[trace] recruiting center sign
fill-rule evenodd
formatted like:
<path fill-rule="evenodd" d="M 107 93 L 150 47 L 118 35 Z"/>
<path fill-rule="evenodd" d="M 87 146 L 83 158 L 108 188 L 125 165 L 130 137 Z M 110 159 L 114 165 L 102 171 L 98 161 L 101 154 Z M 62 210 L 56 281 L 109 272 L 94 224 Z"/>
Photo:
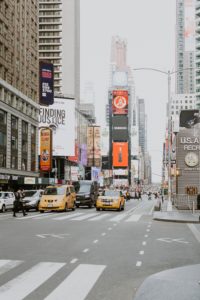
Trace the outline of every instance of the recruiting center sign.
<path fill-rule="evenodd" d="M 39 126 L 41 129 L 46 127 L 52 129 L 52 156 L 75 156 L 75 101 L 70 99 L 62 98 L 54 98 L 54 104 L 48 107 L 44 106 L 40 106 L 39 122 Z"/>

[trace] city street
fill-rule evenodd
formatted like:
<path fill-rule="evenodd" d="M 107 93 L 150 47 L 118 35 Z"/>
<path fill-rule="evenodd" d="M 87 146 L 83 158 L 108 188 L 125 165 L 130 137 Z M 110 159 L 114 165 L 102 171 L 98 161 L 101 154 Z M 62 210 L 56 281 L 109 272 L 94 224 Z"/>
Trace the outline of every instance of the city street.
<path fill-rule="evenodd" d="M 167 269 L 199 263 L 200 259 L 199 242 L 192 232 L 187 224 L 161 222 L 152 220 L 154 200 L 149 201 L 144 197 L 142 201 L 132 199 L 126 203 L 125 211 L 103 211 L 97 212 L 95 208 L 81 208 L 65 213 L 46 213 L 30 212 L 24 218 L 21 212 L 17 214 L 17 218 L 13 218 L 11 211 L 0 215 L 0 296 L 2 300 L 13 299 L 17 300 L 21 299 L 34 300 L 50 299 L 89 300 L 129 300 L 133 299 L 136 291 L 144 280 L 150 275 Z M 196 229 L 200 231 L 200 225 L 194 225 Z"/>

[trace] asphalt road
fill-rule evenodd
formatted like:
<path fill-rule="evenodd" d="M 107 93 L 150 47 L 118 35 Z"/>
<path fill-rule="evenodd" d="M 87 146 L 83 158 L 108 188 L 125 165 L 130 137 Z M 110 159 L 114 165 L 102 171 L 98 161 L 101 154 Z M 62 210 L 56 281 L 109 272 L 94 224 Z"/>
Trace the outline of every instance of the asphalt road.
<path fill-rule="evenodd" d="M 125 212 L 107 211 L 98 212 L 94 209 L 80 208 L 74 212 L 60 213 L 50 213 L 40 214 L 36 212 L 31 212 L 25 217 L 19 212 L 17 218 L 13 218 L 11 213 L 0 214 L 0 300 L 12 300 L 24 299 L 31 300 L 41 300 L 45 299 L 64 300 L 129 300 L 133 299 L 136 291 L 147 276 L 166 269 L 200 263 L 199 241 L 187 224 L 169 223 L 152 221 L 152 209 L 155 202 L 144 199 L 140 202 L 132 199 L 126 203 Z M 199 225 L 194 225 L 196 230 L 200 231 Z"/>

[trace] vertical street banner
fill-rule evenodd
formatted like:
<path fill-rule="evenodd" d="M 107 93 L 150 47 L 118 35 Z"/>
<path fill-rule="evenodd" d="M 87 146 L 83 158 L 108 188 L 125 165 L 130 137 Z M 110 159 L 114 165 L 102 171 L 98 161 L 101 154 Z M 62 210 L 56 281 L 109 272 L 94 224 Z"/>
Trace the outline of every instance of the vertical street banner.
<path fill-rule="evenodd" d="M 117 114 L 123 115 L 124 114 L 128 114 L 128 91 L 126 90 L 113 90 L 112 105 L 112 110 L 114 115 Z"/>
<path fill-rule="evenodd" d="M 52 163 L 52 133 L 51 129 L 47 128 L 43 128 L 45 129 L 41 129 L 40 134 L 40 170 L 45 172 L 49 172 L 51 171 Z"/>
<path fill-rule="evenodd" d="M 113 167 L 128 167 L 128 142 L 113 142 Z"/>
<path fill-rule="evenodd" d="M 101 140 L 100 127 L 96 126 L 95 128 L 94 126 L 94 166 L 99 167 L 100 167 L 101 163 Z"/>
<path fill-rule="evenodd" d="M 54 102 L 54 67 L 52 63 L 51 63 L 40 61 L 39 66 L 39 104 L 42 105 L 49 106 L 47 105 L 52 105 Z"/>
<path fill-rule="evenodd" d="M 90 126 L 87 129 L 87 164 L 89 167 L 93 166 L 94 154 L 94 127 Z"/>

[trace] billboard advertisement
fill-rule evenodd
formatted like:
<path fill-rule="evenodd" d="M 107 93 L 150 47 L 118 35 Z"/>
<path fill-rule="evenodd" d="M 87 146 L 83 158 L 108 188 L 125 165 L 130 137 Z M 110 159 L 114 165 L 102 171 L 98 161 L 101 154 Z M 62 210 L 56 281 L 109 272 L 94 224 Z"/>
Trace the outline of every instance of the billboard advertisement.
<path fill-rule="evenodd" d="M 184 30 L 185 44 L 185 51 L 195 51 L 195 0 L 185 0 L 184 7 L 184 12 L 185 18 L 184 22 L 185 26 Z"/>
<path fill-rule="evenodd" d="M 52 167 L 52 133 L 51 129 L 48 128 L 44 129 L 46 128 L 42 129 L 41 128 L 40 135 L 40 169 L 41 171 L 50 172 Z"/>
<path fill-rule="evenodd" d="M 74 162 L 78 162 L 79 158 L 79 149 L 77 141 L 75 144 L 75 155 L 73 156 L 68 156 L 68 160 Z"/>
<path fill-rule="evenodd" d="M 100 167 L 101 161 L 101 148 L 100 131 L 100 127 L 98 126 L 91 126 L 87 128 L 87 150 L 88 166 L 93 166 Z"/>
<path fill-rule="evenodd" d="M 112 95 L 113 93 L 112 104 L 112 108 L 113 114 L 128 114 L 128 91 L 126 90 L 113 90 Z"/>
<path fill-rule="evenodd" d="M 75 156 L 75 101 L 64 98 L 54 98 L 54 104 L 49 107 L 40 106 L 39 118 L 39 127 L 48 127 L 52 129 L 52 142 L 53 140 L 52 152 L 53 156 Z"/>
<path fill-rule="evenodd" d="M 128 142 L 113 142 L 113 167 L 128 167 Z"/>
<path fill-rule="evenodd" d="M 54 67 L 52 63 L 40 61 L 39 66 L 39 101 L 40 105 L 47 105 L 45 106 L 52 105 L 54 102 Z"/>
<path fill-rule="evenodd" d="M 71 166 L 70 173 L 71 177 L 70 175 L 72 181 L 78 181 L 79 173 L 79 168 L 75 166 Z"/>
<path fill-rule="evenodd" d="M 180 114 L 180 129 L 187 128 L 195 128 L 200 121 L 200 117 L 199 110 L 182 110 Z"/>
<path fill-rule="evenodd" d="M 112 117 L 112 139 L 115 141 L 127 141 L 128 139 L 128 117 L 125 115 L 116 115 Z"/>
<path fill-rule="evenodd" d="M 91 170 L 91 180 L 93 181 L 97 181 L 98 182 L 100 177 L 101 169 L 96 167 L 92 167 Z"/>

